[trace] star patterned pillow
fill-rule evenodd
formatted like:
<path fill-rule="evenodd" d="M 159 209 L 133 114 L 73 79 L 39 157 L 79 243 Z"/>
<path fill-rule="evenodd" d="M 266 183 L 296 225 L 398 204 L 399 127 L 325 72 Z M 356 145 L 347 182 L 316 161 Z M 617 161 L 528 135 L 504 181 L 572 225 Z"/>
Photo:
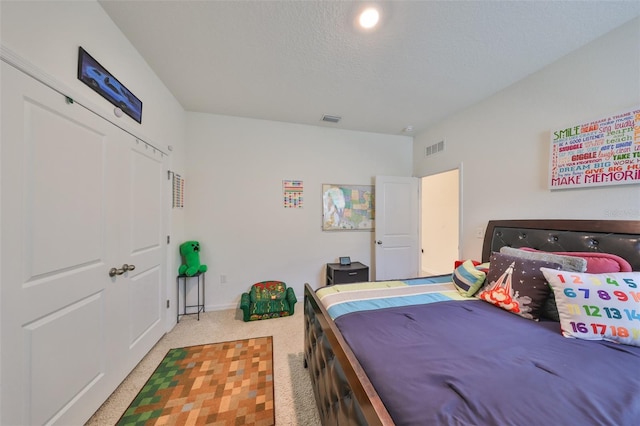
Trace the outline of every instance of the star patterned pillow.
<path fill-rule="evenodd" d="M 491 256 L 489 272 L 484 285 L 476 295 L 482 300 L 495 305 L 507 311 L 528 319 L 538 321 L 542 312 L 542 308 L 551 291 L 549 285 L 539 268 L 543 267 L 560 270 L 561 266 L 556 263 L 546 261 L 526 259 L 499 253 L 495 253 Z"/>

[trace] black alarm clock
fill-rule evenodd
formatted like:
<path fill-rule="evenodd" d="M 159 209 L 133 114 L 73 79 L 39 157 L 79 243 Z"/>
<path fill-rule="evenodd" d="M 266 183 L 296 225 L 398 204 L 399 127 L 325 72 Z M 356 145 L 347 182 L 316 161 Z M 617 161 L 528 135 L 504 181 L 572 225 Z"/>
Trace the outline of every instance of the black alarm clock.
<path fill-rule="evenodd" d="M 341 266 L 346 266 L 351 265 L 351 262 L 350 257 L 346 256 L 347 257 L 339 257 L 339 262 Z"/>

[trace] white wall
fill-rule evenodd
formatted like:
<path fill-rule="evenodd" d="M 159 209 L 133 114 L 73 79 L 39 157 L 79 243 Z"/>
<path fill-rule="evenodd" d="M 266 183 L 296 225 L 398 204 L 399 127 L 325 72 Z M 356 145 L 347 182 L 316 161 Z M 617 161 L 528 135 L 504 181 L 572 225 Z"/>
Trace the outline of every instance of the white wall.
<path fill-rule="evenodd" d="M 186 238 L 200 241 L 202 247 L 201 262 L 207 264 L 207 309 L 216 309 L 237 306 L 241 293 L 248 291 L 253 283 L 269 279 L 285 281 L 301 299 L 305 281 L 317 288 L 324 280 L 324 267 L 327 262 L 336 262 L 338 256 L 351 256 L 352 260 L 371 265 L 374 233 L 358 231 L 322 232 L 321 227 L 322 210 L 321 189 L 323 183 L 356 184 L 372 184 L 375 175 L 411 176 L 412 163 L 412 138 L 341 130 L 329 128 L 197 113 L 187 113 L 187 170 L 185 195 L 186 213 Z M 304 184 L 304 207 L 300 209 L 284 209 L 282 183 L 286 179 L 302 180 Z M 227 275 L 227 284 L 220 284 L 221 274 Z"/>
<path fill-rule="evenodd" d="M 170 144 L 178 148 L 173 154 L 177 157 L 181 156 L 180 149 L 184 136 L 184 122 L 183 109 L 96 1 L 76 1 L 0 1 L 1 37 L 2 45 L 10 49 L 103 108 L 106 114 L 113 116 L 113 107 L 77 78 L 78 45 L 83 47 L 143 102 L 143 116 L 141 126 L 125 116 L 121 119 L 137 129 L 143 135 L 164 149 Z"/>
<path fill-rule="evenodd" d="M 423 176 L 454 168 L 462 162 L 464 166 L 462 186 L 462 257 L 480 259 L 482 240 L 476 237 L 476 230 L 494 219 L 564 218 L 569 219 L 640 219 L 640 185 L 626 185 L 551 191 L 547 189 L 548 166 L 551 130 L 567 125 L 605 117 L 640 104 L 640 17 L 630 22 L 490 98 L 451 117 L 415 137 L 413 175 Z M 445 139 L 445 152 L 428 158 L 424 156 L 425 147 Z"/>
<path fill-rule="evenodd" d="M 640 219 L 640 190 L 637 185 L 617 186 L 548 192 L 546 185 L 550 129 L 599 117 L 640 104 L 640 19 L 633 21 L 489 99 L 447 119 L 416 137 L 412 155 L 411 138 L 200 114 L 186 114 L 142 58 L 95 1 L 0 2 L 1 44 L 111 114 L 113 107 L 76 79 L 77 47 L 82 45 L 144 102 L 143 124 L 131 123 L 142 138 L 164 149 L 172 144 L 171 169 L 187 178 L 185 210 L 172 210 L 173 260 L 170 270 L 177 270 L 179 241 L 194 238 L 203 242 L 203 260 L 211 267 L 207 282 L 209 307 L 232 307 L 254 281 L 273 278 L 289 282 L 301 296 L 304 281 L 318 286 L 323 278 L 323 265 L 344 254 L 371 265 L 373 234 L 360 232 L 322 233 L 320 226 L 320 192 L 322 183 L 372 183 L 373 175 L 409 175 L 424 176 L 452 169 L 464 162 L 462 220 L 462 257 L 479 257 L 481 244 L 474 232 L 492 218 L 571 218 Z M 305 207 L 298 210 L 281 208 L 282 179 L 303 179 L 305 186 Z M 445 139 L 446 151 L 426 160 L 423 155 L 425 146 Z M 227 274 L 228 284 L 220 284 L 219 275 Z"/>
<path fill-rule="evenodd" d="M 113 119 L 113 106 L 77 79 L 78 46 L 82 46 L 143 102 L 142 125 L 125 116 L 119 119 L 119 123 L 142 139 L 169 153 L 170 168 L 179 172 L 184 171 L 184 156 L 185 114 L 182 107 L 162 83 L 97 2 L 90 0 L 77 1 L 0 1 L 0 40 L 4 49 L 69 88 L 73 97 L 78 96 L 90 101 L 101 113 Z M 171 231 L 175 240 L 183 239 L 183 211 L 173 210 L 171 214 Z M 169 247 L 169 253 L 175 253 L 168 267 L 171 272 L 177 269 L 180 259 L 174 244 Z M 175 274 L 168 275 L 169 298 L 175 299 Z M 175 315 L 168 315 L 168 320 L 175 322 Z M 172 145 L 173 151 L 168 151 L 168 145 Z"/>

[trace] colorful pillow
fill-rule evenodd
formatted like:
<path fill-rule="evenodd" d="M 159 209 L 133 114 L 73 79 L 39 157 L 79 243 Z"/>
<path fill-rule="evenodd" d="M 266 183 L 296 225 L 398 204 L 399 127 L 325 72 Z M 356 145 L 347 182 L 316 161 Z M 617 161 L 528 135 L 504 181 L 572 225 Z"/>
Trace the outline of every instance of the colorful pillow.
<path fill-rule="evenodd" d="M 606 340 L 640 347 L 640 272 L 624 272 L 599 274 L 575 273 L 542 268 L 541 271 L 549 282 L 554 292 L 559 313 L 562 332 L 564 336 L 588 340 Z"/>
<path fill-rule="evenodd" d="M 470 260 L 472 263 L 476 268 L 476 269 L 481 270 L 486 273 L 489 269 L 489 262 L 482 263 L 482 262 L 475 260 Z M 454 269 L 462 265 L 466 260 L 457 260 L 455 261 L 454 262 Z"/>
<path fill-rule="evenodd" d="M 566 271 L 585 272 L 587 265 L 587 260 L 582 257 L 561 255 L 548 252 L 540 251 L 529 249 L 519 249 L 505 246 L 500 249 L 500 253 L 508 255 L 515 256 L 527 259 L 550 261 L 561 265 L 561 269 Z M 557 322 L 560 321 L 558 311 L 555 302 L 555 298 L 553 292 L 551 291 L 542 308 L 540 316 Z"/>
<path fill-rule="evenodd" d="M 600 253 L 581 252 L 574 254 L 584 258 L 587 260 L 587 273 L 592 273 L 623 272 L 630 272 L 633 270 L 628 261 L 621 257 L 616 255 L 605 253 Z M 574 255 L 568 252 L 562 254 L 570 255 Z"/>
<path fill-rule="evenodd" d="M 478 297 L 487 302 L 528 319 L 539 320 L 542 307 L 551 291 L 540 269 L 542 267 L 560 269 L 560 265 L 556 263 L 538 260 L 525 259 L 494 252 L 490 260 L 490 267 L 485 286 L 480 290 Z"/>
<path fill-rule="evenodd" d="M 594 252 L 553 252 L 553 254 L 571 256 L 575 256 L 586 259 L 587 263 L 587 267 L 585 272 L 590 273 L 628 272 L 633 270 L 628 261 L 621 257 L 613 254 Z M 529 248 L 522 248 L 522 250 L 537 252 L 537 250 Z"/>
<path fill-rule="evenodd" d="M 484 282 L 487 274 L 482 270 L 482 266 L 477 262 L 470 260 L 463 261 L 463 263 L 456 267 L 452 275 L 452 280 L 456 288 L 461 295 L 468 297 L 473 296 L 482 285 Z"/>

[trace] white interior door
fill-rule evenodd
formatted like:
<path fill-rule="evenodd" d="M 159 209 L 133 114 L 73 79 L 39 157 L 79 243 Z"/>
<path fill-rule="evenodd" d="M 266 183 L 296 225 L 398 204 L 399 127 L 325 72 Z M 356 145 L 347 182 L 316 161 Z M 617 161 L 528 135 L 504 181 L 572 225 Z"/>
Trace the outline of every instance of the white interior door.
<path fill-rule="evenodd" d="M 137 355 L 157 341 L 162 289 L 158 234 L 151 242 L 151 230 L 162 232 L 154 218 L 149 222 L 140 219 L 139 212 L 158 204 L 158 200 L 140 202 L 136 197 L 142 188 L 152 188 L 150 170 L 161 182 L 161 162 L 146 156 L 143 161 L 135 152 L 135 139 L 77 104 L 67 103 L 65 97 L 2 62 L 1 228 L 2 284 L 0 288 L 2 348 L 0 370 L 2 381 L 0 424 L 82 424 L 99 407 L 138 360 L 129 357 L 135 349 Z M 109 269 L 137 262 L 135 271 L 109 277 Z"/>
<path fill-rule="evenodd" d="M 166 237 L 163 231 L 163 207 L 166 203 L 164 196 L 165 192 L 163 186 L 167 181 L 167 173 L 163 155 L 144 143 L 136 142 L 126 146 L 126 153 L 121 164 L 126 169 L 120 174 L 124 179 L 119 210 L 126 216 L 119 221 L 121 225 L 120 254 L 123 264 L 134 265 L 135 269 L 124 274 L 127 279 L 118 282 L 124 289 L 127 311 L 122 317 L 126 319 L 126 359 L 123 365 L 125 370 L 118 379 L 118 384 L 160 338 L 164 332 L 164 321 L 165 277 L 164 260 L 166 256 Z"/>
<path fill-rule="evenodd" d="M 166 244 L 164 240 L 162 209 L 165 203 L 163 185 L 166 180 L 166 169 L 163 154 L 126 134 L 126 142 L 112 146 L 113 160 L 110 165 L 113 180 L 117 189 L 108 209 L 116 224 L 117 243 L 117 261 L 108 268 L 116 268 L 118 275 L 111 277 L 107 295 L 106 316 L 108 320 L 107 335 L 107 346 L 109 355 L 108 374 L 108 387 L 114 389 L 163 335 L 166 310 L 162 308 L 165 297 L 165 272 Z"/>
<path fill-rule="evenodd" d="M 419 198 L 418 178 L 378 176 L 375 179 L 375 213 L 376 217 L 375 242 L 375 280 L 383 280 L 414 277 L 418 276 L 419 254 L 418 204 Z"/>

